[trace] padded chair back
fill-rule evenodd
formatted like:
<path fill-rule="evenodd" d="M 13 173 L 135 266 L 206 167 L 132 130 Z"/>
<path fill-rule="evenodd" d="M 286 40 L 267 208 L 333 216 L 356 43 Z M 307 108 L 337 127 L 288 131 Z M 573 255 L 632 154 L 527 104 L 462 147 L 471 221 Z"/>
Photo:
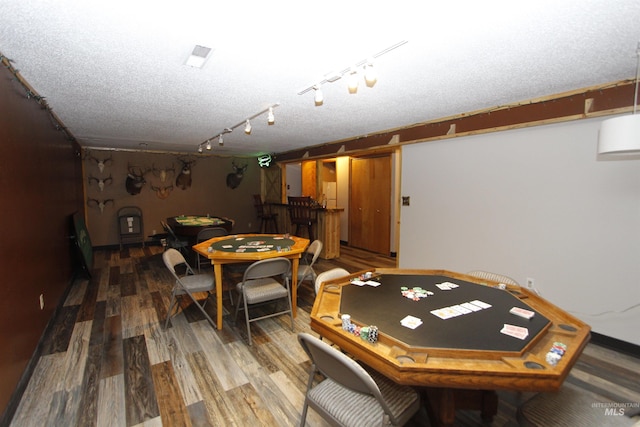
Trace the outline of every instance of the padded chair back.
<path fill-rule="evenodd" d="M 187 262 L 182 254 L 176 249 L 171 248 L 163 252 L 163 260 L 165 265 L 176 278 L 179 279 L 175 268 L 177 265 L 184 264 L 186 267 L 188 274 L 195 274 Z"/>
<path fill-rule="evenodd" d="M 257 261 L 251 264 L 245 271 L 243 278 L 243 283 L 248 280 L 285 275 L 288 273 L 291 267 L 291 263 L 289 259 L 280 257 L 276 258 L 273 258 Z"/>
<path fill-rule="evenodd" d="M 205 228 L 199 231 L 197 235 L 197 242 L 201 242 L 217 237 L 229 235 L 226 229 L 221 227 L 208 227 L 210 228 Z"/>
<path fill-rule="evenodd" d="M 328 281 L 342 277 L 347 277 L 350 273 L 346 270 L 342 268 L 334 268 L 321 273 L 316 277 L 315 284 L 315 290 L 316 296 L 320 289 L 321 284 Z"/>

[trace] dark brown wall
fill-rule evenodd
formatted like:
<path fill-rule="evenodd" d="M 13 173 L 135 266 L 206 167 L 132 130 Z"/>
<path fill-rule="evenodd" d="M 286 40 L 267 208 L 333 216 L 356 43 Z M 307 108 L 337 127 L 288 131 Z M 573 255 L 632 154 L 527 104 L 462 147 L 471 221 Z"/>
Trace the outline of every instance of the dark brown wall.
<path fill-rule="evenodd" d="M 4 65 L 0 64 L 0 236 L 1 252 L 0 265 L 2 271 L 0 309 L 0 411 L 4 411 L 36 347 L 44 329 L 73 275 L 68 226 L 72 213 L 83 208 L 80 152 L 63 131 L 56 129 L 47 109 L 42 107 L 33 97 L 29 98 L 25 89 Z M 44 294 L 45 308 L 40 310 L 39 295 Z"/>

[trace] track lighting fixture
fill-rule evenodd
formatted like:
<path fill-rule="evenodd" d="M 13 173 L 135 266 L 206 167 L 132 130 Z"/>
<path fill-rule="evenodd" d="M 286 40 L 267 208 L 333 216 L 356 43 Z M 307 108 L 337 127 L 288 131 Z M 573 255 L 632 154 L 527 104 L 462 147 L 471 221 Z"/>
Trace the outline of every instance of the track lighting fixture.
<path fill-rule="evenodd" d="M 244 130 L 245 134 L 250 135 L 252 131 L 252 127 L 250 121 L 263 114 L 268 112 L 268 124 L 272 126 L 275 122 L 275 119 L 273 111 L 274 108 L 279 106 L 279 103 L 276 103 L 263 110 L 247 118 L 231 127 L 225 128 L 223 131 L 216 135 L 199 144 L 197 149 L 198 153 L 203 153 L 203 147 L 206 147 L 207 150 L 211 150 L 211 140 L 218 138 L 218 146 L 224 146 L 223 135 L 227 133 L 231 133 L 235 129 L 244 125 Z"/>
<path fill-rule="evenodd" d="M 351 94 L 356 94 L 358 89 L 358 74 L 357 69 L 354 65 L 349 73 L 348 80 L 348 92 Z"/>
<path fill-rule="evenodd" d="M 315 95 L 314 96 L 314 100 L 315 106 L 319 106 L 323 105 L 323 95 L 320 85 L 315 85 L 317 86 L 314 86 Z"/>
<path fill-rule="evenodd" d="M 333 83 L 348 74 L 348 87 L 349 93 L 353 94 L 357 93 L 358 85 L 358 67 L 364 67 L 363 73 L 367 87 L 373 87 L 377 81 L 377 77 L 373 65 L 373 61 L 377 58 L 407 43 L 407 41 L 403 40 L 367 58 L 356 63 L 350 67 L 338 72 L 335 71 L 325 74 L 323 80 L 313 84 L 299 91 L 297 95 L 302 95 L 312 90 L 315 92 L 314 99 L 315 106 L 323 104 L 318 102 L 319 90 L 320 86 L 326 83 Z"/>
<path fill-rule="evenodd" d="M 372 87 L 376 84 L 377 80 L 377 76 L 371 60 L 364 67 L 364 76 L 367 87 Z"/>
<path fill-rule="evenodd" d="M 273 111 L 273 107 L 269 107 L 268 112 L 268 116 L 267 121 L 268 125 L 272 125 L 275 123 L 275 119 Z"/>

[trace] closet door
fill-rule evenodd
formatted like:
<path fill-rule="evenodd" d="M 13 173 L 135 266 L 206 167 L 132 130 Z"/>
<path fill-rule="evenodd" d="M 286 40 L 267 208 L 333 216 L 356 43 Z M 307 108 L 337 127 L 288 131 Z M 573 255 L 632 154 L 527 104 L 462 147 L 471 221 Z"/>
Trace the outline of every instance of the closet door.
<path fill-rule="evenodd" d="M 377 157 L 351 158 L 351 182 L 349 212 L 349 242 L 350 246 L 356 247 L 387 255 L 390 253 L 391 190 L 391 155 L 386 155 Z"/>

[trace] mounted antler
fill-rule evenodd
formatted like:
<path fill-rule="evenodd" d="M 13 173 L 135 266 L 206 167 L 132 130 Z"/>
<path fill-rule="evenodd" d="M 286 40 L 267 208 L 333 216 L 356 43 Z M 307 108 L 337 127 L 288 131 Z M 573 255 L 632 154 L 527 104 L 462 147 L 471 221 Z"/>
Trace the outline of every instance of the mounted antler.
<path fill-rule="evenodd" d="M 132 195 L 136 195 L 140 193 L 146 181 L 143 174 L 147 173 L 140 168 L 139 167 L 137 173 L 135 168 L 128 164 L 128 172 L 127 177 L 125 182 L 125 186 L 128 193 Z"/>
<path fill-rule="evenodd" d="M 172 162 L 171 167 L 166 167 L 162 169 L 156 168 L 154 163 L 151 170 L 154 175 L 155 176 L 160 178 L 160 181 L 164 183 L 166 181 L 168 173 L 170 172 L 174 174 L 175 174 L 175 167 L 173 163 Z"/>
<path fill-rule="evenodd" d="M 88 157 L 96 163 L 101 174 L 104 170 L 105 166 L 111 163 L 112 162 L 112 158 L 111 154 L 108 158 L 103 159 L 99 159 L 90 155 Z"/>
<path fill-rule="evenodd" d="M 96 182 L 101 192 L 104 190 L 105 185 L 109 185 L 111 184 L 113 180 L 111 175 L 110 174 L 107 178 L 101 179 L 103 178 L 98 178 L 91 176 L 88 177 L 89 184 L 91 184 L 94 182 Z"/>
<path fill-rule="evenodd" d="M 244 175 L 244 173 L 248 167 L 248 163 L 241 166 L 236 164 L 235 161 L 232 161 L 232 165 L 234 172 L 227 175 L 226 179 L 226 183 L 229 188 L 233 189 L 237 188 L 240 184 Z"/>
<path fill-rule="evenodd" d="M 166 199 L 174 188 L 173 185 L 165 187 L 156 187 L 152 185 L 151 184 L 151 189 L 155 192 L 157 197 L 160 199 Z"/>
<path fill-rule="evenodd" d="M 111 199 L 100 200 L 89 198 L 87 201 L 87 205 L 90 207 L 98 207 L 100 211 L 101 215 L 102 214 L 107 204 L 113 204 L 115 200 Z"/>

